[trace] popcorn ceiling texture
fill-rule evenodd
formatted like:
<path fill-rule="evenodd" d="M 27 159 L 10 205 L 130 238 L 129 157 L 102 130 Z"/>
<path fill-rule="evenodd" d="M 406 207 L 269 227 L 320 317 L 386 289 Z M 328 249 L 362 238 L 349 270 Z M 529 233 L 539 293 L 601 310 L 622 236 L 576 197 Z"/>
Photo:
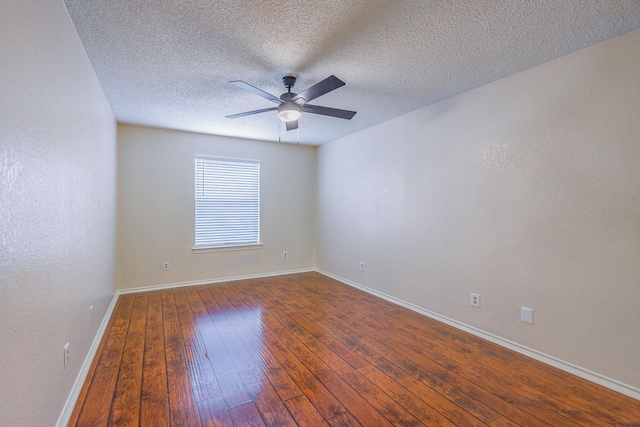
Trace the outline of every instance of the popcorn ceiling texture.
<path fill-rule="evenodd" d="M 640 27 L 640 0 L 595 0 L 539 1 L 477 0 L 454 1 L 322 0 L 286 2 L 272 0 L 256 2 L 241 1 L 177 0 L 160 2 L 101 0 L 64 0 L 114 112 L 120 122 L 263 140 L 322 144 L 616 36 Z M 297 93 L 334 73 L 347 85 L 316 100 L 314 104 L 358 111 L 357 115 L 350 121 L 309 114 L 302 116 L 299 131 L 286 132 L 272 112 L 231 120 L 223 116 L 275 105 L 227 83 L 238 78 L 278 96 L 285 91 L 280 78 L 292 73 L 298 76 Z"/>

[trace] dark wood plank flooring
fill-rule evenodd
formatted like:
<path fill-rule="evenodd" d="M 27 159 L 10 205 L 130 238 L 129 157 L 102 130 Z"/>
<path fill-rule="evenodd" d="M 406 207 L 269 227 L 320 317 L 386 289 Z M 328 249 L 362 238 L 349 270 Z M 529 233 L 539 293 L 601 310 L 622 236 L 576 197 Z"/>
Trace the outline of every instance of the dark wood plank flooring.
<path fill-rule="evenodd" d="M 72 416 L 69 426 L 359 426 L 640 426 L 640 402 L 335 281 L 317 273 L 300 274 L 126 295 L 120 297 Z"/>

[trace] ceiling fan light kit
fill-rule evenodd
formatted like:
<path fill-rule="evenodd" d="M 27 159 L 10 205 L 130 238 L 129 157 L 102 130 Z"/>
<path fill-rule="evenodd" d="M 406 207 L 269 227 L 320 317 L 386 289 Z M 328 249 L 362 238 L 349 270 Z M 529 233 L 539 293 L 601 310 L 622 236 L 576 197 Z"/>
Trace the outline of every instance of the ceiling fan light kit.
<path fill-rule="evenodd" d="M 228 118 L 236 118 L 271 111 L 277 111 L 277 117 L 286 124 L 287 131 L 293 130 L 298 128 L 298 121 L 301 117 L 303 112 L 317 114 L 350 120 L 357 112 L 313 105 L 307 104 L 307 102 L 345 85 L 345 83 L 333 75 L 298 94 L 291 92 L 296 82 L 296 77 L 292 76 L 286 76 L 282 78 L 284 86 L 288 90 L 279 97 L 273 95 L 249 84 L 243 81 L 231 81 L 230 83 L 240 88 L 253 93 L 279 105 L 275 107 L 245 112 L 226 116 Z"/>
<path fill-rule="evenodd" d="M 278 111 L 277 115 L 280 120 L 284 122 L 292 122 L 296 121 L 300 119 L 302 114 L 302 110 L 299 105 L 292 101 L 289 101 L 282 104 L 278 107 Z"/>

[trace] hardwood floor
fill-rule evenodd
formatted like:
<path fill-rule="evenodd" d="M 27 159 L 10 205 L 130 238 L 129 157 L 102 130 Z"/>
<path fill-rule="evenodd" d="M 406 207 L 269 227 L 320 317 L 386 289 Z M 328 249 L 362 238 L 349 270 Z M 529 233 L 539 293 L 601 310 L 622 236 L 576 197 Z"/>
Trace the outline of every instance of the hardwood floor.
<path fill-rule="evenodd" d="M 640 426 L 640 402 L 551 367 L 335 281 L 317 273 L 300 274 L 127 295 L 120 297 L 71 419 L 70 426 L 328 426 L 577 426 Z"/>

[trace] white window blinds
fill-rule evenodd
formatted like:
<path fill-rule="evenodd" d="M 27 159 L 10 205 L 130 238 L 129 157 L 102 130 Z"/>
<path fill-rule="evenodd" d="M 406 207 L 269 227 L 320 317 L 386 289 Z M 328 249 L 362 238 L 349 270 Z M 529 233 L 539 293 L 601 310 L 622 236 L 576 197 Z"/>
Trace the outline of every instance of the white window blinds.
<path fill-rule="evenodd" d="M 259 244 L 260 220 L 260 166 L 259 162 L 196 157 L 195 162 L 195 248 L 210 248 L 238 246 L 255 244 Z"/>

